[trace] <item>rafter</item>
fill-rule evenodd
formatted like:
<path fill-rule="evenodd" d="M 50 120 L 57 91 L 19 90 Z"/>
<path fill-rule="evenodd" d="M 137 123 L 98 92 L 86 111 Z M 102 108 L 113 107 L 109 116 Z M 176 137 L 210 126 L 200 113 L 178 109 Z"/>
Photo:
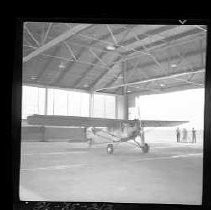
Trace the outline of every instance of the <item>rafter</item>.
<path fill-rule="evenodd" d="M 152 58 L 152 59 L 160 69 L 164 72 L 167 70 L 162 66 L 162 65 L 152 53 L 147 54 L 150 55 L 148 56 Z M 144 47 L 146 51 L 148 49 Z"/>
<path fill-rule="evenodd" d="M 142 34 L 138 34 L 138 37 L 140 37 L 140 41 L 138 42 L 133 41 L 133 42 L 127 45 L 129 47 L 134 49 L 138 49 L 140 44 L 144 44 L 145 46 L 150 45 L 152 44 L 150 43 L 157 43 L 160 45 L 165 40 L 171 41 L 177 38 L 177 39 L 182 37 L 189 36 L 195 34 L 201 33 L 200 31 L 193 26 L 172 26 L 170 27 L 175 27 L 170 29 L 166 26 L 165 30 L 159 30 L 161 31 L 154 30 L 157 32 L 152 34 L 149 38 L 149 35 L 147 38 L 145 34 L 148 34 L 148 32 L 144 34 L 144 38 Z M 178 32 L 177 30 L 175 34 L 175 28 L 179 28 L 178 29 Z M 130 53 L 129 50 L 128 53 Z"/>
<path fill-rule="evenodd" d="M 32 48 L 34 49 L 37 49 L 37 47 L 29 45 L 25 45 L 25 44 L 22 46 Z M 28 41 L 26 42 L 29 44 L 30 44 Z"/>
<path fill-rule="evenodd" d="M 47 60 L 45 65 L 43 69 L 42 69 L 38 75 L 37 80 L 39 81 L 47 70 L 47 69 L 51 62 L 53 58 L 51 56 L 51 58 Z M 57 46 L 54 51 L 53 54 L 55 54 L 59 51 L 60 47 L 58 46 Z"/>
<path fill-rule="evenodd" d="M 90 91 L 93 91 L 95 87 L 97 87 L 102 81 L 105 76 L 110 74 L 113 70 L 114 66 L 113 67 L 109 67 L 111 68 L 105 70 L 92 84 L 90 87 Z"/>
<path fill-rule="evenodd" d="M 97 57 L 93 62 L 94 63 L 89 63 L 87 62 L 85 63 L 91 65 L 87 70 L 83 76 L 83 77 L 81 77 L 77 80 L 75 81 L 78 82 L 74 84 L 79 84 L 82 79 L 92 70 L 92 67 L 97 66 L 101 66 L 103 68 L 104 66 L 98 64 L 99 58 L 102 60 L 101 58 L 107 53 L 107 51 L 98 49 L 98 48 L 95 49 L 101 51 L 100 55 L 98 55 L 98 59 Z M 95 47 L 93 46 L 96 42 L 100 41 L 105 43 L 108 44 L 108 42 L 104 42 L 103 40 L 109 37 L 110 34 L 104 35 L 100 38 L 98 39 L 91 37 L 89 37 L 85 35 L 78 34 L 77 36 L 79 36 L 92 39 L 91 47 L 92 47 L 93 48 Z M 130 28 L 129 28 L 123 36 L 122 41 L 125 38 L 132 29 L 134 27 Z M 114 32 L 117 34 L 121 33 L 124 31 L 118 31 L 118 33 L 117 32 L 117 31 Z M 73 43 L 73 45 L 78 45 L 82 46 L 82 45 L 77 43 Z M 86 48 L 90 48 L 90 47 L 86 46 L 85 46 Z M 77 61 L 80 63 L 84 63 L 85 62 L 81 62 Z M 110 53 L 112 53 L 111 51 Z"/>
<path fill-rule="evenodd" d="M 167 79 L 173 78 L 181 76 L 183 76 L 196 73 L 203 73 L 206 71 L 203 69 L 198 69 L 200 70 L 195 70 L 194 72 L 192 71 L 180 73 L 173 74 L 165 76 L 156 77 L 151 79 L 143 80 L 135 82 L 125 83 L 127 84 L 122 84 L 110 87 L 98 89 L 99 90 L 94 90 L 97 92 L 102 90 L 113 89 L 120 87 L 131 85 L 146 83 L 154 81 L 162 80 Z"/>
<path fill-rule="evenodd" d="M 42 53 L 41 55 L 48 57 L 52 57 L 60 60 L 69 61 L 73 61 L 73 63 L 88 64 L 86 65 L 97 66 L 102 68 L 106 67 L 100 64 L 94 64 L 89 62 L 79 61 L 80 60 L 75 61 L 74 59 L 70 59 L 58 56 L 54 56 Z"/>
<path fill-rule="evenodd" d="M 136 66 L 139 68 L 143 68 L 153 66 L 155 65 L 154 62 L 149 62 L 145 63 L 139 66 L 140 65 Z M 194 52 L 190 52 L 185 55 L 187 56 L 196 56 L 202 52 L 200 51 L 192 51 Z M 173 56 L 171 58 L 173 62 L 175 60 L 178 59 L 178 55 Z M 168 58 L 165 58 L 159 61 L 162 62 L 166 63 L 168 62 Z M 129 69 L 127 70 L 130 71 L 131 71 L 132 68 L 131 68 Z M 192 69 L 191 67 L 190 69 L 194 71 L 193 67 Z M 205 50 L 204 48 L 203 52 Z"/>
<path fill-rule="evenodd" d="M 193 72 L 194 70 L 192 64 L 183 56 L 177 47 L 176 46 L 176 51 L 178 56 L 179 56 L 181 60 L 185 62 L 189 69 L 190 68 Z M 186 55 L 186 57 L 187 57 L 187 56 Z"/>
<path fill-rule="evenodd" d="M 179 51 L 177 47 L 175 47 L 176 49 L 177 54 L 183 62 L 184 60 L 185 62 L 192 71 L 194 71 L 193 67 L 187 60 L 183 55 L 182 56 L 180 51 Z M 170 44 L 168 42 L 164 41 L 166 44 Z M 200 50 L 202 50 L 201 48 Z M 155 59 L 155 61 L 156 61 L 156 60 Z M 169 60 L 168 61 L 169 63 Z M 159 65 L 159 62 L 158 63 Z"/>
<path fill-rule="evenodd" d="M 93 49 L 97 50 L 95 51 L 101 51 L 99 52 L 105 51 L 103 52 L 108 52 L 108 51 L 93 45 L 92 43 L 89 45 L 87 45 L 75 42 L 71 42 L 71 45 L 75 46 L 73 45 L 77 46 L 84 47 L 88 49 L 92 48 Z M 80 35 L 80 34 L 77 36 L 83 36 L 85 35 Z M 95 40 L 96 42 L 96 39 L 91 41 L 93 41 L 93 44 Z M 52 38 L 50 35 L 49 38 Z M 113 51 L 109 52 L 112 53 L 112 52 Z"/>
<path fill-rule="evenodd" d="M 92 63 L 93 64 L 89 66 L 86 70 L 81 76 L 82 77 L 80 77 L 75 81 L 74 86 L 77 85 L 79 85 L 83 78 L 84 78 L 92 71 L 93 67 L 92 67 L 94 63 L 96 65 L 98 61 L 97 57 Z M 99 57 L 104 56 L 102 55 L 106 52 L 102 52 Z M 104 67 L 101 68 L 107 69 L 108 69 L 108 68 L 104 66 Z"/>
<path fill-rule="evenodd" d="M 24 28 L 27 32 L 31 38 L 36 44 L 38 46 L 40 46 L 40 43 L 36 40 L 34 36 L 28 28 L 26 24 L 24 24 Z"/>
<path fill-rule="evenodd" d="M 76 62 L 77 60 L 77 59 L 74 53 L 73 52 L 73 51 L 70 46 L 71 45 L 67 44 L 64 40 L 63 44 L 64 42 L 65 48 L 66 46 L 71 55 L 74 59 Z"/>
<path fill-rule="evenodd" d="M 147 52 L 149 53 L 147 54 L 150 58 L 151 57 L 152 60 L 157 64 L 160 69 L 164 72 L 167 70 L 165 69 L 164 68 L 161 64 L 153 54 L 148 52 L 148 48 L 143 44 L 142 45 L 144 49 L 146 53 Z M 134 34 L 136 39 L 139 41 L 140 41 L 140 40 L 137 35 L 138 34 Z"/>
<path fill-rule="evenodd" d="M 23 40 L 23 45 L 25 45 L 24 42 L 28 43 L 27 44 L 26 47 L 27 45 L 32 47 L 34 47 L 32 48 L 37 49 L 37 46 L 35 46 L 28 40 L 27 39 L 24 35 Z"/>
<path fill-rule="evenodd" d="M 49 49 L 63 41 L 64 41 L 69 38 L 73 35 L 80 32 L 81 31 L 93 25 L 89 24 L 81 24 L 77 26 L 60 35 L 54 39 L 50 41 L 46 44 L 40 47 L 36 50 L 31 53 L 25 57 L 23 58 L 23 62 L 27 62 L 28 61 L 32 58 Z"/>
<path fill-rule="evenodd" d="M 180 87 L 176 86 L 171 86 L 165 89 L 164 87 L 162 90 L 162 92 L 160 92 L 160 93 L 165 93 L 164 92 L 166 93 L 176 91 L 182 90 L 193 89 L 193 86 L 190 86 L 190 85 L 186 83 L 179 86 Z M 129 94 L 134 95 L 138 94 L 139 96 L 142 95 L 147 95 L 152 94 L 150 90 L 144 91 L 143 89 L 142 91 L 138 90 L 140 91 L 134 91 L 133 93 L 129 93 Z M 156 94 L 155 90 L 153 94 Z M 194 88 L 198 88 L 200 87 L 196 87 Z M 159 92 L 157 92 L 158 95 L 159 93 Z"/>
<path fill-rule="evenodd" d="M 149 63 L 145 63 L 144 65 L 137 65 L 136 68 L 141 68 L 150 67 L 151 65 L 155 65 L 154 64 L 153 62 Z M 199 54 L 200 53 L 201 53 L 201 51 L 199 52 L 200 51 L 195 51 L 197 52 L 192 52 L 187 54 L 186 56 L 194 56 Z M 102 88 L 106 87 L 109 87 L 117 80 L 111 80 L 110 82 L 106 84 L 107 85 Z M 133 73 L 133 72 L 134 67 L 131 68 L 127 70 L 131 72 L 129 75 L 131 76 Z M 161 61 L 159 62 L 168 62 L 168 58 L 167 60 L 165 59 L 164 59 Z M 178 56 L 179 55 L 172 57 L 172 60 L 176 59 Z M 204 52 L 205 50 L 206 49 L 202 49 L 202 52 Z M 117 77 L 122 73 L 120 73 L 115 77 Z M 190 69 L 193 71 L 194 71 L 194 69 Z M 119 63 L 118 61 L 117 63 Z"/>
<path fill-rule="evenodd" d="M 54 58 L 65 61 L 74 61 L 76 63 L 85 64 L 93 66 L 97 66 L 103 68 L 106 66 L 99 64 L 96 63 L 96 64 L 88 62 L 81 61 L 77 60 L 76 61 L 73 59 L 71 59 L 59 56 L 51 55 L 44 53 L 39 54 L 46 57 Z M 28 47 L 35 49 L 37 49 L 37 47 L 26 45 L 22 45 Z"/>
<path fill-rule="evenodd" d="M 109 25 L 107 23 L 106 26 L 109 32 L 110 33 L 114 43 L 116 46 L 118 43 L 118 42 L 111 29 Z"/>
<path fill-rule="evenodd" d="M 93 45 L 98 42 L 105 44 L 106 46 L 108 45 L 112 45 L 113 43 L 108 41 L 104 41 L 112 35 L 110 33 L 106 33 L 108 34 L 105 34 L 98 38 L 88 36 L 83 34 L 84 35 L 80 34 L 76 35 L 82 37 L 95 41 L 92 43 Z M 117 35 L 118 34 L 122 33 L 124 31 L 128 29 L 125 27 L 124 27 L 120 29 L 115 29 L 117 30 L 113 31 L 113 34 Z"/>
<path fill-rule="evenodd" d="M 204 28 L 198 25 L 195 25 L 195 27 L 203 31 L 207 32 L 207 29 Z"/>
<path fill-rule="evenodd" d="M 160 89 L 151 88 L 143 87 L 143 88 L 131 85 L 129 87 L 135 88 L 140 90 L 139 91 L 143 90 L 141 91 L 145 90 L 148 90 L 160 93 L 163 91 Z"/>
<path fill-rule="evenodd" d="M 77 35 L 79 36 L 90 39 L 96 41 L 100 42 L 104 44 L 106 44 L 106 46 L 109 45 L 113 45 L 113 43 L 111 42 L 105 41 L 92 37 L 86 35 L 82 35 L 81 34 Z M 116 44 L 116 47 L 125 49 L 126 50 L 132 50 L 132 51 L 147 55 L 149 54 L 144 52 L 143 51 L 137 50 L 136 50 L 133 48 L 127 46 L 123 46 L 119 44 Z"/>
<path fill-rule="evenodd" d="M 191 42 L 202 39 L 204 39 L 204 36 L 199 36 L 192 38 L 193 39 L 189 38 L 189 39 L 178 42 L 178 40 L 177 40 L 173 42 L 172 40 L 171 44 L 165 45 L 167 44 L 164 44 L 152 47 L 148 47 L 148 51 L 146 52 L 154 51 L 152 50 L 160 51 L 177 46 L 178 46 Z M 134 52 L 132 53 L 131 53 L 124 59 L 125 61 L 128 60 L 138 57 L 146 56 L 147 55 L 139 52 Z M 203 33 L 199 33 L 199 34 L 204 35 Z M 119 61 L 117 62 L 119 62 L 123 61 L 121 60 Z"/>
<path fill-rule="evenodd" d="M 173 79 L 175 80 L 182 81 L 189 84 L 192 84 L 198 87 L 204 87 L 204 84 L 193 82 L 187 80 L 176 78 Z"/>
<path fill-rule="evenodd" d="M 164 51 L 162 50 L 166 49 L 182 45 L 183 44 L 185 43 L 178 43 L 179 44 L 169 45 L 160 49 L 149 49 L 149 52 L 153 50 Z M 139 55 L 128 57 L 124 59 L 122 59 L 116 62 L 117 63 L 121 62 L 122 60 L 127 61 L 125 60 L 135 59 L 133 58 L 139 57 L 139 58 L 143 56 L 144 55 L 140 55 L 139 53 Z M 194 55 L 199 53 L 198 50 L 197 52 L 190 53 L 187 55 Z M 196 40 L 192 40 L 190 41 L 194 41 Z M 204 50 L 201 52 L 204 52 L 205 48 Z M 165 61 L 163 60 L 159 62 Z M 151 65 L 154 63 L 149 64 Z M 184 42 L 186 43 L 188 42 Z"/>
<path fill-rule="evenodd" d="M 86 70 L 82 76 L 77 79 L 73 85 L 73 87 L 74 87 L 79 84 L 82 80 L 84 78 L 90 73 L 88 72 L 91 72 L 93 66 L 101 66 L 101 68 L 105 68 L 107 67 L 98 64 L 99 59 L 96 58 L 94 60 Z M 91 44 L 89 45 L 93 48 L 95 43 L 99 41 L 102 41 L 106 39 L 111 35 L 109 34 L 103 35 L 98 39 L 90 37 L 85 36 L 87 35 L 78 34 L 77 36 L 79 36 L 87 38 L 91 38 L 92 40 Z M 107 51 L 104 51 L 102 49 L 100 55 L 98 55 L 98 58 L 100 58 L 102 60 L 103 55 L 107 53 Z M 117 34 L 124 32 L 122 31 L 124 30 L 119 30 L 114 32 Z M 87 47 L 85 48 L 91 48 L 89 47 L 85 46 Z M 81 53 L 80 57 L 82 55 Z M 84 52 L 85 54 L 85 51 Z"/>
<path fill-rule="evenodd" d="M 129 75 L 128 76 L 128 81 L 129 81 L 131 77 L 134 73 L 134 71 L 140 63 L 141 60 L 139 59 L 137 59 L 135 64 L 132 69 Z"/>
<path fill-rule="evenodd" d="M 94 89 L 99 85 L 106 75 L 108 75 L 113 71 L 112 67 L 116 65 L 112 63 L 114 62 L 111 61 L 110 67 L 109 65 L 110 70 L 105 71 L 94 81 L 90 87 L 90 90 Z M 122 37 L 121 40 L 122 42 L 131 31 L 134 27 L 132 27 L 131 28 L 130 27 Z"/>
<path fill-rule="evenodd" d="M 105 66 L 109 66 L 108 65 L 94 52 L 93 51 L 91 48 L 89 50 L 95 58 L 97 58 L 101 63 L 102 64 Z"/>
<path fill-rule="evenodd" d="M 52 27 L 53 23 L 49 23 L 48 28 L 46 32 L 42 41 L 42 45 L 45 43 L 48 37 L 48 35 L 50 31 L 50 30 Z"/>

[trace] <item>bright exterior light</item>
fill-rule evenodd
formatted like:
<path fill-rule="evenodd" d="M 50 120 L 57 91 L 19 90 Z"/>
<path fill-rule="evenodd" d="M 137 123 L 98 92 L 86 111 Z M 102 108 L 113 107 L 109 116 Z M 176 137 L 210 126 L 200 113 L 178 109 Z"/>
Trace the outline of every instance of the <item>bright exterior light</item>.
<path fill-rule="evenodd" d="M 29 78 L 33 80 L 37 79 L 37 76 L 36 75 L 32 76 Z"/>
<path fill-rule="evenodd" d="M 175 64 L 171 64 L 172 69 L 173 68 L 177 67 L 177 65 Z"/>
<path fill-rule="evenodd" d="M 116 49 L 115 46 L 109 45 L 105 48 L 108 50 L 115 50 Z"/>
<path fill-rule="evenodd" d="M 62 63 L 60 63 L 59 68 L 65 68 L 65 65 Z"/>
<path fill-rule="evenodd" d="M 165 87 L 167 85 L 163 84 L 160 84 L 161 87 Z"/>

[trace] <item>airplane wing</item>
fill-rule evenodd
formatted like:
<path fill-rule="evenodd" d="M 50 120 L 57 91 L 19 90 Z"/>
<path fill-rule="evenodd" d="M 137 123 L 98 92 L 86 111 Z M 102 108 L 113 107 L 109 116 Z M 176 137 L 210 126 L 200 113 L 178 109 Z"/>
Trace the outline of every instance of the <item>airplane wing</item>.
<path fill-rule="evenodd" d="M 31 115 L 33 116 L 28 116 L 27 119 L 28 124 L 32 125 L 36 125 L 55 126 L 62 126 L 81 127 L 118 127 L 122 124 L 120 123 L 128 123 L 133 122 L 129 120 L 111 119 L 99 118 L 83 117 L 69 116 L 49 115 Z"/>
<path fill-rule="evenodd" d="M 123 123 L 130 123 L 135 121 L 133 120 L 128 120 L 114 119 L 98 118 L 71 116 L 50 115 L 35 115 L 37 114 L 30 116 L 27 117 L 27 121 L 29 125 L 33 125 L 54 126 L 60 126 L 81 127 L 104 127 L 117 128 L 122 125 L 120 124 Z M 185 123 L 189 122 L 187 121 L 169 121 L 149 120 L 141 120 L 141 125 L 144 127 L 167 127 L 176 126 Z"/>
<path fill-rule="evenodd" d="M 186 123 L 190 122 L 188 121 L 168 121 L 152 120 L 141 120 L 141 125 L 144 127 L 171 127 L 180 125 Z"/>

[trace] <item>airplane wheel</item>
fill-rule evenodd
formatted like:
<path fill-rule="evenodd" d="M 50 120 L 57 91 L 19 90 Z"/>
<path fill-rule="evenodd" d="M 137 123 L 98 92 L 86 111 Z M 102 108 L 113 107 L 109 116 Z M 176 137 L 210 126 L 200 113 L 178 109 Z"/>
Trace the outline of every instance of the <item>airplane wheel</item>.
<path fill-rule="evenodd" d="M 113 154 L 113 144 L 108 144 L 107 147 L 107 153 L 109 154 Z"/>
<path fill-rule="evenodd" d="M 149 152 L 149 148 L 150 148 L 148 144 L 146 142 L 142 148 L 143 153 L 148 153 Z"/>

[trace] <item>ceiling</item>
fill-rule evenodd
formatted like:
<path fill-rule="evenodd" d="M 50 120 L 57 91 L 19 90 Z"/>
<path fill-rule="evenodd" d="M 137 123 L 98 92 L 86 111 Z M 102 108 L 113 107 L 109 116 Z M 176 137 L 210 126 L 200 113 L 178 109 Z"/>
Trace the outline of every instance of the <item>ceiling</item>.
<path fill-rule="evenodd" d="M 146 94 L 152 94 L 180 90 L 204 87 L 204 81 L 206 58 L 206 26 L 198 25 L 154 25 L 98 24 L 89 24 L 37 22 L 25 22 L 23 34 L 23 69 L 22 82 L 26 85 L 32 85 L 76 89 L 80 89 L 86 91 L 94 91 L 115 94 L 133 93 Z"/>

